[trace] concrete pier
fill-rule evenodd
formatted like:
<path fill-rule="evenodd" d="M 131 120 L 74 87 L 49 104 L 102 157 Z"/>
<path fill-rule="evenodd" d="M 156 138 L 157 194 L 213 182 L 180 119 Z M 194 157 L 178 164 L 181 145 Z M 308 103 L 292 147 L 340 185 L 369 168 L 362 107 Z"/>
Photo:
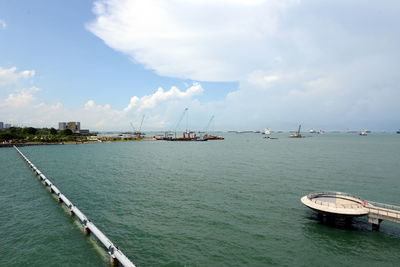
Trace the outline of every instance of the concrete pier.
<path fill-rule="evenodd" d="M 51 193 L 57 196 L 57 201 L 60 203 L 65 205 L 69 209 L 71 216 L 76 216 L 81 223 L 84 229 L 84 233 L 87 235 L 93 234 L 103 245 L 107 250 L 107 251 L 110 256 L 110 262 L 114 265 L 120 263 L 124 266 L 131 267 L 136 267 L 107 237 L 77 208 L 53 183 L 38 169 L 36 167 L 15 145 L 14 147 L 15 149 L 27 163 L 37 176 L 43 183 L 47 187 L 49 187 Z"/>
<path fill-rule="evenodd" d="M 397 223 L 400 223 L 400 206 L 391 205 L 364 200 L 358 197 L 346 193 L 338 192 L 316 192 L 302 197 L 301 202 L 305 205 L 321 214 L 335 215 L 347 217 L 368 216 L 368 222 L 372 224 L 372 229 L 379 229 L 380 223 L 385 220 Z"/>

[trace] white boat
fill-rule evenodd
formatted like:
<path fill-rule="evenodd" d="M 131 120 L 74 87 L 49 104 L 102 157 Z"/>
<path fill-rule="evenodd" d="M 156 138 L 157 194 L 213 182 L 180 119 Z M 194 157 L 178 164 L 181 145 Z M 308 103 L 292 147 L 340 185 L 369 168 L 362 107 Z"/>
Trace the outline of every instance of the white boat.
<path fill-rule="evenodd" d="M 324 134 L 325 132 L 326 131 L 320 130 L 318 131 L 314 129 L 310 129 L 309 132 L 311 134 Z"/>
<path fill-rule="evenodd" d="M 265 128 L 263 134 L 268 135 L 272 134 L 271 133 L 271 132 L 269 128 Z"/>
<path fill-rule="evenodd" d="M 367 136 L 367 131 L 365 130 L 361 130 L 359 133 L 360 136 Z"/>

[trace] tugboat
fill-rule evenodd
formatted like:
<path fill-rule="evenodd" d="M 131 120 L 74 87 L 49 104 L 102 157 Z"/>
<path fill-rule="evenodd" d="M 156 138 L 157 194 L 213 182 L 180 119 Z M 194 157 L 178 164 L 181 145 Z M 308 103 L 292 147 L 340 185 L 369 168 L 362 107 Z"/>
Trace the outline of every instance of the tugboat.
<path fill-rule="evenodd" d="M 303 137 L 300 133 L 301 125 L 299 125 L 298 131 L 289 136 L 289 138 L 303 138 Z"/>

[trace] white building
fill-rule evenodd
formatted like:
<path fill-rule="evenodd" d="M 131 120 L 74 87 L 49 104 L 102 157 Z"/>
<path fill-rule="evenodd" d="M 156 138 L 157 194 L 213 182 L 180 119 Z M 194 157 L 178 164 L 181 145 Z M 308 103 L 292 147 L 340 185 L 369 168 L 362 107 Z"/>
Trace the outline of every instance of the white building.
<path fill-rule="evenodd" d="M 59 130 L 65 130 L 67 126 L 65 125 L 67 125 L 66 122 L 59 122 Z"/>
<path fill-rule="evenodd" d="M 80 132 L 80 122 L 68 122 L 67 124 L 67 128 L 71 130 L 73 131 L 71 132 L 78 133 Z"/>
<path fill-rule="evenodd" d="M 81 129 L 80 128 L 80 122 L 59 122 L 59 130 L 64 130 L 69 129 L 74 133 L 79 133 Z"/>

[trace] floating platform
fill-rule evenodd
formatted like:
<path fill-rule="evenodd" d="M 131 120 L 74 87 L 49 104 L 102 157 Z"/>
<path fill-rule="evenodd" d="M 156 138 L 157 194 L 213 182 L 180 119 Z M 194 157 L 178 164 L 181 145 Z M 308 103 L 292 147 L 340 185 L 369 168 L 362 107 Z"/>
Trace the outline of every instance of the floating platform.
<path fill-rule="evenodd" d="M 398 206 L 381 203 L 364 200 L 356 196 L 340 192 L 315 192 L 302 197 L 301 202 L 306 206 L 320 213 L 330 215 L 334 215 L 348 217 L 368 216 L 368 221 L 373 224 L 373 228 L 379 228 L 380 223 L 384 220 L 400 223 L 400 206 Z"/>
<path fill-rule="evenodd" d="M 367 215 L 369 211 L 363 205 L 363 200 L 357 197 L 348 194 L 337 192 L 323 192 L 319 193 L 313 193 L 308 195 L 301 198 L 301 202 L 308 207 L 316 211 L 324 213 L 337 215 L 358 216 L 362 216 Z"/>

